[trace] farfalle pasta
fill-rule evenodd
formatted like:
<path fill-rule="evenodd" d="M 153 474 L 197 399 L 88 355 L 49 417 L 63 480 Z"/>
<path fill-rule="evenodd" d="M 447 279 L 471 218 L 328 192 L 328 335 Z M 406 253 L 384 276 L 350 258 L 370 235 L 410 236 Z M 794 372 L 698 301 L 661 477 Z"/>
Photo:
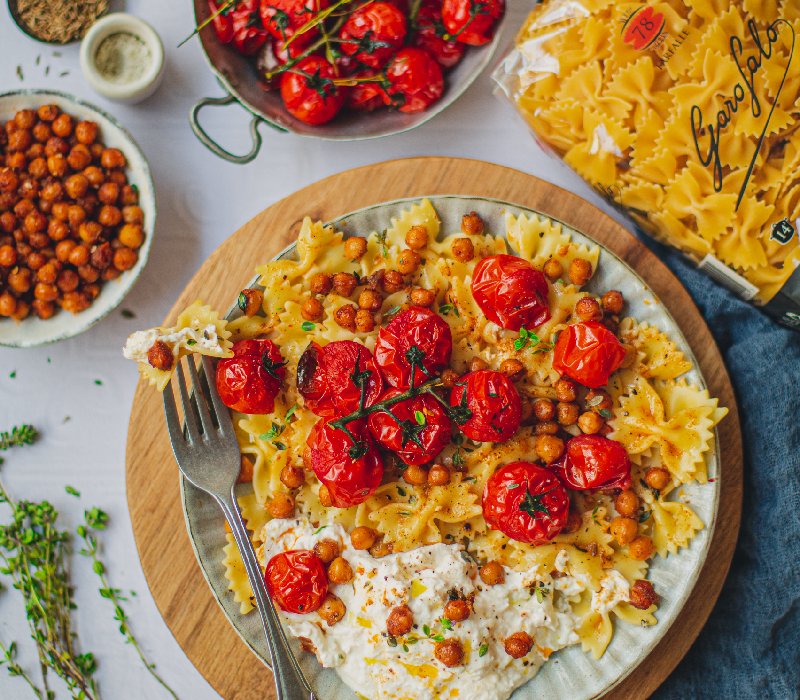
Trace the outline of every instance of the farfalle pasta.
<path fill-rule="evenodd" d="M 495 72 L 495 79 L 531 127 L 537 139 L 562 158 L 612 204 L 628 213 L 642 229 L 685 253 L 717 281 L 791 328 L 800 328 L 800 123 L 800 13 L 794 0 L 716 2 L 688 0 L 613 3 L 588 0 L 546 0 L 537 5 L 521 29 L 514 48 Z"/>

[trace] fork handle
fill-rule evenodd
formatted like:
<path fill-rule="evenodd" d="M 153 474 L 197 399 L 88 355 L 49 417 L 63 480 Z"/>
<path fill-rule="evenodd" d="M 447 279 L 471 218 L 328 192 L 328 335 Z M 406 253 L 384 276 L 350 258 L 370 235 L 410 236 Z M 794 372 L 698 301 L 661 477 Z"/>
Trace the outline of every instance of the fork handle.
<path fill-rule="evenodd" d="M 244 563 L 256 600 L 267 639 L 271 663 L 277 694 L 277 700 L 317 700 L 289 647 L 287 639 L 271 598 L 266 588 L 263 576 L 250 538 L 243 521 L 235 496 L 232 491 L 230 499 L 215 496 L 228 522 Z"/>

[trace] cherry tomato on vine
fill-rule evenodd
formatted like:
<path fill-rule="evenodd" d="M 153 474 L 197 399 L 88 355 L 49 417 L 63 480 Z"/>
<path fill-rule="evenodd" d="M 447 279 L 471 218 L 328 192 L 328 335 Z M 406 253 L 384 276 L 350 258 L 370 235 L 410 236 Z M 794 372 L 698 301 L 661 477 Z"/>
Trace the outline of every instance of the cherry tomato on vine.
<path fill-rule="evenodd" d="M 234 343 L 232 349 L 235 356 L 218 361 L 216 372 L 216 380 L 217 388 L 225 405 L 237 412 L 252 414 L 266 414 L 274 411 L 274 401 L 285 375 L 285 365 L 279 349 L 271 340 L 242 340 Z"/>
<path fill-rule="evenodd" d="M 397 453 L 405 464 L 420 465 L 431 461 L 449 444 L 451 437 L 451 426 L 449 417 L 443 406 L 432 396 L 424 394 L 419 396 L 396 403 L 387 410 L 371 414 L 368 420 L 369 430 L 375 440 L 384 447 Z M 393 398 L 403 393 L 398 389 L 390 389 L 381 397 L 381 401 Z"/>
<path fill-rule="evenodd" d="M 467 437 L 478 442 L 503 442 L 508 440 L 516 433 L 521 421 L 521 398 L 514 384 L 500 372 L 489 370 L 480 370 L 466 375 L 456 382 L 451 394 L 451 416 Z"/>
<path fill-rule="evenodd" d="M 425 3 L 420 7 L 415 25 L 417 29 L 414 34 L 413 45 L 429 52 L 436 60 L 443 69 L 452 68 L 462 60 L 466 50 L 466 46 L 463 42 L 447 41 L 443 38 L 446 33 L 442 20 L 441 4 L 435 3 Z"/>
<path fill-rule="evenodd" d="M 332 81 L 338 77 L 334 68 L 326 59 L 316 56 L 309 56 L 299 62 L 292 70 L 284 73 L 281 83 L 281 94 L 285 106 L 292 115 L 304 122 L 313 125 L 319 125 L 329 121 L 339 112 L 344 102 L 345 90 L 336 86 Z"/>
<path fill-rule="evenodd" d="M 532 329 L 546 322 L 550 317 L 548 302 L 548 287 L 543 273 L 537 270 L 527 261 L 515 256 L 501 254 L 484 258 L 475 266 L 471 287 L 473 297 L 487 318 L 503 328 L 517 331 L 523 327 Z"/>
<path fill-rule="evenodd" d="M 212 23 L 218 38 L 222 43 L 230 43 L 233 39 L 234 32 L 233 27 L 233 23 L 231 15 L 234 8 L 233 5 L 227 5 L 226 0 L 221 0 L 217 2 L 214 0 L 208 0 L 209 10 L 213 18 Z"/>
<path fill-rule="evenodd" d="M 397 52 L 387 65 L 386 74 L 391 86 L 387 91 L 389 98 L 388 104 L 398 106 L 399 110 L 408 113 L 416 113 L 426 109 L 440 98 L 445 88 L 441 68 L 434 58 L 425 50 L 414 47 L 405 47 Z"/>
<path fill-rule="evenodd" d="M 327 596 L 328 586 L 326 571 L 323 563 L 312 550 L 291 550 L 274 555 L 267 563 L 265 574 L 265 582 L 271 596 L 285 612 L 303 614 L 311 613 L 319 609 Z"/>
<path fill-rule="evenodd" d="M 262 23 L 259 11 L 259 0 L 241 0 L 233 7 L 230 16 L 232 21 L 233 37 L 233 44 L 237 50 L 246 55 L 254 55 L 266 41 L 268 34 Z"/>
<path fill-rule="evenodd" d="M 260 15 L 264 26 L 273 37 L 284 42 L 293 37 L 297 32 L 317 15 L 320 10 L 327 8 L 329 4 L 329 0 L 260 0 Z M 313 27 L 293 39 L 291 46 L 295 46 L 299 49 L 307 46 L 319 33 L 319 27 Z"/>
<path fill-rule="evenodd" d="M 613 333 L 596 320 L 570 325 L 560 333 L 554 349 L 553 367 L 560 373 L 568 376 L 587 387 L 596 388 L 606 385 L 611 374 L 619 368 L 626 355 L 626 351 Z"/>
<path fill-rule="evenodd" d="M 336 417 L 349 415 L 359 408 L 361 395 L 360 383 L 366 383 L 365 408 L 377 402 L 384 388 L 381 373 L 370 351 L 361 344 L 351 341 L 334 341 L 323 347 L 311 341 L 298 362 L 297 377 L 297 388 L 311 411 L 320 417 Z"/>
<path fill-rule="evenodd" d="M 429 309 L 415 306 L 398 314 L 386 327 L 380 329 L 375 348 L 375 360 L 388 384 L 396 388 L 405 389 L 411 387 L 411 364 L 413 359 L 415 365 L 414 386 L 417 386 L 434 377 L 436 373 L 449 365 L 452 349 L 452 335 L 450 327 L 445 320 Z"/>
<path fill-rule="evenodd" d="M 340 31 L 340 48 L 344 53 L 370 68 L 380 68 L 387 62 L 397 48 L 402 47 L 407 30 L 406 18 L 396 6 L 387 2 L 371 2 L 356 9 L 350 16 Z"/>
<path fill-rule="evenodd" d="M 488 525 L 499 530 L 512 539 L 521 542 L 540 545 L 552 540 L 564 527 L 568 519 L 569 501 L 567 491 L 556 476 L 549 470 L 533 463 L 519 461 L 504 466 L 494 473 L 487 482 L 482 499 L 483 514 Z"/>
<path fill-rule="evenodd" d="M 631 484 L 631 462 L 625 449 L 619 442 L 595 435 L 580 435 L 567 440 L 565 451 L 561 458 L 551 466 L 568 487 L 577 490 L 589 489 L 593 490 L 608 489 L 628 489 Z"/>
<path fill-rule="evenodd" d="M 334 428 L 329 421 L 319 420 L 311 431 L 307 440 L 308 450 L 306 454 L 307 460 L 317 477 L 329 490 L 335 507 L 345 508 L 362 503 L 371 495 L 380 484 L 384 469 L 382 460 L 367 430 L 366 421 L 353 421 L 347 424 L 347 430 Z"/>
<path fill-rule="evenodd" d="M 380 83 L 381 75 L 377 70 L 369 68 L 355 73 L 350 77 L 356 80 L 365 78 L 368 79 L 374 79 L 375 82 L 366 82 L 358 83 L 350 87 L 346 100 L 346 106 L 352 109 L 366 112 L 370 112 L 385 105 L 388 99 L 384 90 Z"/>
<path fill-rule="evenodd" d="M 492 37 L 494 24 L 503 15 L 505 8 L 505 0 L 444 0 L 442 8 L 443 21 L 448 33 L 460 42 L 471 45 L 480 46 L 490 41 Z"/>

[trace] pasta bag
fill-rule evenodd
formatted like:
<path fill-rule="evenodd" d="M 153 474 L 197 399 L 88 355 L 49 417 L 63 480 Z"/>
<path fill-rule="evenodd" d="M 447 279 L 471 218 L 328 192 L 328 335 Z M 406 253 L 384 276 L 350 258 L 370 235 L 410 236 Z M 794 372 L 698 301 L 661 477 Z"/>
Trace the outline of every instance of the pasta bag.
<path fill-rule="evenodd" d="M 800 5 L 797 0 L 678 0 L 614 3 L 603 0 L 544 0 L 529 14 L 510 51 L 493 74 L 499 91 L 514 104 L 542 146 L 570 165 L 610 203 L 628 215 L 645 232 L 683 252 L 703 271 L 734 293 L 756 305 L 784 325 L 800 330 Z"/>

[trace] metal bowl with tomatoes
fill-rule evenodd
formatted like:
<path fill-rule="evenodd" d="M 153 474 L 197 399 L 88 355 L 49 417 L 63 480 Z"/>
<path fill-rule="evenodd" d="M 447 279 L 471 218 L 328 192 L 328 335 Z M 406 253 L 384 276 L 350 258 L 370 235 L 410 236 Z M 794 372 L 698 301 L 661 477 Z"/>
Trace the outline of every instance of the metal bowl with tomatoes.
<path fill-rule="evenodd" d="M 222 98 L 203 98 L 191 110 L 191 125 L 201 141 L 218 155 L 234 162 L 247 162 L 257 155 L 261 143 L 256 125 L 263 120 L 277 129 L 328 140 L 357 140 L 400 133 L 426 122 L 454 101 L 487 66 L 501 38 L 506 0 L 400 0 L 361 2 L 357 0 L 194 0 L 200 39 L 207 60 L 229 95 Z M 227 104 L 238 101 L 254 115 L 251 127 L 255 145 L 249 155 L 235 156 L 221 148 L 199 125 L 198 114 L 203 106 Z"/>
<path fill-rule="evenodd" d="M 505 202 L 471 197 L 445 196 L 385 203 L 349 214 L 331 223 L 343 236 L 342 270 L 326 269 L 327 281 L 310 278 L 291 288 L 261 277 L 276 268 L 264 267 L 227 314 L 235 328 L 260 327 L 259 314 L 283 313 L 279 333 L 234 343 L 234 357 L 219 362 L 216 380 L 229 406 L 242 412 L 240 441 L 248 459 L 261 450 L 285 464 L 273 498 L 260 506 L 274 519 L 308 519 L 315 528 L 344 522 L 354 548 L 379 559 L 397 553 L 375 529 L 354 526 L 356 512 L 401 505 L 407 518 L 443 489 L 472 489 L 476 511 L 464 520 L 444 511 L 438 526 L 444 542 L 460 548 L 474 561 L 477 585 L 492 587 L 519 565 L 508 552 L 541 559 L 546 583 L 535 596 L 547 601 L 565 565 L 554 552 L 569 551 L 590 570 L 619 569 L 628 581 L 624 597 L 599 584 L 590 597 L 602 611 L 586 623 L 584 645 L 599 657 L 589 663 L 579 644 L 557 652 L 558 666 L 545 662 L 534 680 L 521 686 L 514 697 L 537 700 L 563 695 L 583 700 L 599 696 L 621 681 L 655 648 L 690 596 L 711 544 L 719 499 L 719 456 L 713 424 L 725 414 L 707 394 L 705 382 L 679 326 L 629 266 L 586 235 L 537 212 Z M 183 504 L 192 543 L 208 582 L 233 627 L 264 662 L 269 658 L 256 616 L 241 614 L 219 560 L 226 541 L 223 520 L 212 500 L 183 481 Z M 677 489 L 672 478 L 681 468 L 668 449 L 661 467 L 649 446 L 635 444 L 650 421 L 660 421 L 662 438 L 705 425 L 704 468 Z M 298 660 L 321 699 L 357 697 L 339 676 L 297 647 Z M 269 576 L 278 594 L 283 577 L 302 589 L 303 571 L 314 568 L 323 588 L 325 559 L 315 547 L 302 567 L 277 559 L 281 576 Z M 519 658 L 535 651 L 523 634 L 513 634 L 486 654 Z M 440 288 L 427 262 L 446 259 L 451 287 Z M 543 257 L 508 254 L 540 240 L 551 246 Z M 431 663 L 470 665 L 452 645 Z M 648 379 L 634 368 L 662 357 L 670 360 Z M 397 530 L 397 552 L 427 544 Z M 303 615 L 313 616 L 324 609 L 325 596 L 315 589 L 311 611 L 304 602 Z M 396 230 L 399 221 L 408 228 L 402 242 L 374 232 Z M 265 478 L 243 468 L 244 481 L 264 490 Z M 292 245 L 276 261 L 298 262 L 297 246 Z M 242 494 L 251 503 L 260 496 L 243 483 Z M 383 275 L 370 267 L 382 255 Z M 463 600 L 440 589 L 457 608 Z M 607 655 L 594 641 L 605 634 Z M 444 641 L 459 634 L 455 622 Z M 647 355 L 657 345 L 663 355 Z"/>

